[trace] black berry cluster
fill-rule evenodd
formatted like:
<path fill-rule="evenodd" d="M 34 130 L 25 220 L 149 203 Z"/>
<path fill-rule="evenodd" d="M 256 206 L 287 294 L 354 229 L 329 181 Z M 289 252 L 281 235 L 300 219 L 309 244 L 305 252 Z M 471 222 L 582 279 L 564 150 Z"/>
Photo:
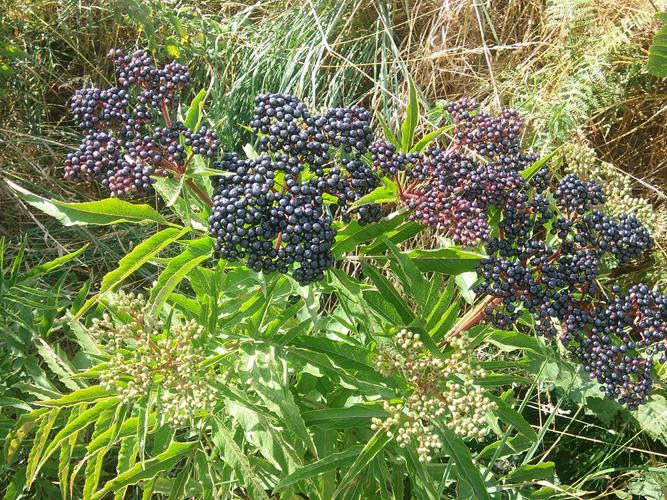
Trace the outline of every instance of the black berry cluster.
<path fill-rule="evenodd" d="M 529 188 L 518 170 L 499 161 L 484 163 L 455 151 L 430 150 L 425 153 L 423 162 L 415 175 L 417 185 L 408 193 L 403 192 L 403 197 L 414 211 L 410 218 L 443 231 L 456 242 L 465 245 L 474 245 L 489 238 L 490 229 L 488 218 L 489 207 L 523 206 L 526 201 L 525 191 Z M 425 182 L 418 181 L 425 178 Z"/>
<path fill-rule="evenodd" d="M 109 127 L 120 122 L 128 117 L 127 112 L 129 101 L 129 95 L 126 90 L 113 87 L 108 89 L 85 88 L 76 91 L 70 101 L 70 106 L 75 119 L 84 131 Z"/>
<path fill-rule="evenodd" d="M 324 271 L 334 263 L 331 248 L 336 233 L 332 226 L 332 219 L 327 214 L 321 194 L 308 183 L 298 184 L 287 181 L 284 190 L 276 181 L 276 174 L 284 170 L 284 162 L 272 160 L 269 156 L 262 156 L 256 160 L 242 159 L 234 153 L 224 155 L 217 167 L 234 175 L 219 177 L 215 190 L 212 213 L 210 217 L 210 234 L 216 238 L 216 248 L 221 258 L 232 261 L 244 259 L 251 269 L 268 273 L 276 271 L 287 274 L 290 264 L 297 263 L 293 276 L 301 284 L 306 284 L 323 278 Z"/>
<path fill-rule="evenodd" d="M 527 180 L 521 174 L 540 158 L 534 153 L 521 151 L 520 136 L 524 124 L 515 110 L 504 110 L 499 117 L 489 115 L 479 110 L 476 102 L 464 98 L 446 106 L 455 121 L 454 141 L 447 150 L 431 149 L 420 155 L 405 155 L 398 152 L 389 144 L 377 143 L 371 147 L 374 162 L 379 170 L 394 175 L 404 171 L 406 184 L 400 192 L 401 200 L 413 210 L 412 219 L 442 231 L 457 243 L 470 246 L 488 240 L 491 230 L 488 218 L 492 207 L 502 210 L 524 210 L 528 199 L 546 189 L 549 179 L 544 168 Z"/>
<path fill-rule="evenodd" d="M 138 50 L 130 56 L 126 55 L 119 49 L 112 49 L 109 54 L 117 69 L 118 82 L 125 88 L 137 88 L 141 89 L 137 98 L 138 102 L 144 105 L 157 107 L 169 105 L 173 105 L 177 100 L 179 92 L 192 84 L 190 75 L 186 67 L 176 62 L 171 62 L 162 67 L 153 67 L 151 58 L 145 50 Z"/>
<path fill-rule="evenodd" d="M 615 399 L 633 409 L 646 401 L 653 385 L 652 373 L 655 359 L 662 364 L 666 361 L 667 317 L 667 296 L 651 291 L 646 285 L 640 284 L 632 287 L 627 294 L 612 300 L 605 306 L 590 310 L 578 310 L 564 326 L 562 341 L 573 357 L 582 363 L 583 367 L 600 385 L 600 389 L 607 397 Z"/>
<path fill-rule="evenodd" d="M 632 258 L 640 257 L 653 245 L 648 231 L 632 217 L 623 216 L 615 220 L 594 208 L 603 202 L 600 186 L 580 180 L 570 174 L 562 179 L 552 194 L 540 194 L 528 203 L 509 207 L 503 211 L 498 237 L 490 239 L 486 246 L 488 256 L 481 261 L 478 271 L 482 279 L 476 290 L 495 298 L 495 303 L 485 311 L 496 325 L 508 329 L 517 322 L 523 309 L 533 317 L 537 333 L 554 340 L 559 339 L 596 379 L 604 385 L 605 394 L 633 407 L 636 402 L 625 390 L 616 387 L 617 375 L 631 364 L 640 372 L 647 363 L 623 361 L 627 356 L 609 356 L 602 344 L 613 341 L 608 325 L 624 316 L 616 310 L 618 304 L 608 302 L 598 283 L 606 257 L 612 256 L 621 264 Z M 644 393 L 637 389 L 636 395 L 642 400 Z M 605 352 L 599 356 L 590 349 Z M 624 327 L 616 330 L 614 335 L 619 335 Z M 627 389 L 632 383 L 625 379 Z M 639 379 L 647 380 L 643 374 Z"/>
<path fill-rule="evenodd" d="M 107 89 L 85 88 L 76 92 L 70 103 L 74 117 L 86 134 L 78 150 L 66 155 L 64 177 L 77 181 L 96 182 L 110 190 L 112 196 L 124 196 L 135 192 L 151 193 L 156 176 L 170 176 L 184 173 L 189 154 L 212 158 L 218 155 L 220 142 L 215 132 L 203 126 L 197 131 L 191 131 L 183 123 L 171 121 L 168 108 L 175 103 L 179 92 L 192 84 L 186 67 L 174 62 L 161 67 L 153 66 L 151 59 L 145 51 L 137 51 L 129 57 L 117 48 L 109 53 L 116 66 L 120 88 L 113 87 Z"/>
<path fill-rule="evenodd" d="M 491 157 L 504 154 L 514 155 L 519 153 L 522 132 L 524 128 L 524 123 L 516 110 L 508 109 L 503 110 L 499 116 L 493 116 L 479 110 L 479 104 L 467 98 L 463 98 L 455 102 L 450 103 L 446 108 L 453 118 L 455 126 L 454 131 L 454 140 L 456 144 L 470 148 L 482 155 Z"/>
<path fill-rule="evenodd" d="M 263 94 L 256 97 L 254 115 L 249 127 L 258 134 L 260 155 L 257 159 L 243 159 L 237 154 L 227 154 L 214 166 L 233 175 L 218 178 L 215 185 L 209 233 L 216 238 L 216 249 L 222 259 L 243 260 L 255 271 L 288 273 L 293 268 L 292 277 L 303 285 L 319 280 L 333 263 L 332 247 L 336 233 L 332 221 L 337 217 L 349 222 L 355 216 L 361 225 L 376 221 L 384 215 L 380 205 L 371 204 L 356 206 L 355 202 L 381 184 L 380 175 L 363 156 L 373 139 L 367 111 L 359 107 L 337 108 L 318 115 L 310 112 L 305 104 L 295 97 L 287 94 Z"/>
<path fill-rule="evenodd" d="M 422 159 L 418 153 L 405 153 L 398 151 L 395 145 L 388 141 L 384 140 L 378 140 L 371 144 L 369 148 L 373 165 L 376 170 L 386 176 L 395 176 L 400 172 L 408 172 L 414 175 L 413 170 L 418 171 L 419 169 L 415 167 L 421 163 Z"/>
<path fill-rule="evenodd" d="M 334 147 L 342 146 L 347 153 L 355 150 L 360 153 L 366 152 L 371 143 L 375 140 L 370 123 L 370 113 L 365 109 L 358 106 L 353 106 L 350 108 L 334 108 L 328 111 L 322 118 L 322 129 L 325 135 Z"/>

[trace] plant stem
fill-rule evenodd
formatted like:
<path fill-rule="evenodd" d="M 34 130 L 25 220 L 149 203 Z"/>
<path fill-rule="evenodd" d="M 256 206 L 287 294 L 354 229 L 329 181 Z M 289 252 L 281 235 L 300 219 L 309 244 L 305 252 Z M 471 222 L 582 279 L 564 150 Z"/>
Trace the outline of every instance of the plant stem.
<path fill-rule="evenodd" d="M 171 127 L 171 119 L 170 119 L 166 105 L 166 103 L 163 99 L 160 103 L 160 110 L 163 118 L 167 127 Z"/>
<path fill-rule="evenodd" d="M 463 316 L 459 322 L 453 328 L 443 343 L 447 344 L 447 339 L 458 336 L 463 332 L 471 328 L 481 322 L 485 318 L 487 306 L 493 308 L 502 302 L 502 298 L 499 298 L 491 296 L 486 296 L 480 303 Z"/>
<path fill-rule="evenodd" d="M 211 199 L 206 192 L 205 192 L 191 179 L 187 179 L 186 182 L 193 191 L 201 201 L 210 207 L 213 205 Z"/>

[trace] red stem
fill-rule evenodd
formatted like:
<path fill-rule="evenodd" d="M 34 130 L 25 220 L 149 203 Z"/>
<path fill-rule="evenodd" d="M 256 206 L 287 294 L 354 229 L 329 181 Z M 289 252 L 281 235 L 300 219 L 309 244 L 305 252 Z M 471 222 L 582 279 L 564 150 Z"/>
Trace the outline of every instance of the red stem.
<path fill-rule="evenodd" d="M 447 338 L 456 337 L 465 331 L 480 323 L 486 316 L 486 309 L 489 307 L 493 308 L 499 305 L 503 299 L 498 297 L 486 296 L 476 307 L 469 311 L 447 336 Z"/>
<path fill-rule="evenodd" d="M 188 185 L 203 203 L 210 207 L 213 205 L 211 198 L 191 179 L 187 179 L 186 182 Z"/>
<path fill-rule="evenodd" d="M 171 127 L 171 120 L 168 114 L 166 103 L 164 99 L 160 102 L 160 107 L 161 113 L 167 127 Z"/>
<path fill-rule="evenodd" d="M 278 235 L 276 243 L 274 248 L 276 251 L 280 248 L 282 241 L 283 233 L 281 230 L 280 233 Z"/>

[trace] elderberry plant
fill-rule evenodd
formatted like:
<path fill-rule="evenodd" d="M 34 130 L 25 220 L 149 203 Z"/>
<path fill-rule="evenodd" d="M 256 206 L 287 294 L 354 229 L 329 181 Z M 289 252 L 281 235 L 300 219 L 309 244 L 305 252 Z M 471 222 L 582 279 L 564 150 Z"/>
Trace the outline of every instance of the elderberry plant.
<path fill-rule="evenodd" d="M 85 498 L 120 497 L 130 484 L 173 496 L 322 497 L 387 496 L 386 477 L 392 477 L 392 491 L 419 498 L 454 495 L 464 477 L 468 495 L 481 498 L 537 471 L 541 482 L 548 467 L 506 465 L 520 474 L 499 473 L 507 445 L 518 454 L 526 437 L 536 446 L 541 438 L 522 417 L 511 390 L 497 394 L 498 386 L 527 379 L 501 373 L 508 364 L 503 351 L 491 347 L 524 334 L 504 331 L 530 325 L 551 344 L 569 353 L 600 385 L 604 394 L 636 409 L 655 388 L 653 369 L 666 360 L 667 298 L 641 284 L 624 293 L 606 277 L 643 257 L 654 245 L 648 231 L 632 216 L 602 211 L 603 191 L 596 183 L 566 174 L 552 190 L 541 159 L 521 146 L 526 127 L 516 111 L 505 110 L 495 117 L 467 98 L 447 105 L 451 136 L 448 146 L 436 147 L 431 133 L 414 143 L 416 92 L 399 138 L 374 136 L 369 112 L 358 106 L 317 111 L 292 95 L 271 93 L 257 96 L 250 128 L 256 145 L 223 152 L 214 129 L 201 124 L 205 92 L 199 92 L 186 112 L 178 98 L 191 84 L 186 68 L 175 62 L 157 67 L 143 50 L 128 56 L 114 49 L 118 87 L 82 90 L 72 98 L 72 113 L 86 135 L 80 149 L 67 157 L 66 177 L 99 182 L 118 198 L 158 191 L 166 216 L 149 206 L 115 199 L 77 205 L 42 198 L 10 183 L 25 200 L 68 223 L 157 223 L 162 228 L 130 251 L 87 300 L 88 287 L 76 298 L 65 323 L 77 329 L 82 363 L 64 363 L 44 348 L 71 393 L 44 400 L 10 434 L 7 456 L 18 454 L 27 431 L 36 428 L 34 443 L 19 478 L 30 487 L 44 470 L 57 470 L 59 483 Z M 113 292 L 134 272 L 153 266 L 160 270 L 148 297 Z M 404 252 L 400 246 L 427 228 L 462 246 Z M 459 319 L 467 277 L 476 267 L 478 300 Z M 523 337 L 518 345 L 531 345 L 542 354 L 545 342 Z M 488 440 L 488 446 L 465 447 L 461 440 Z M 354 250 L 352 267 L 335 261 Z M 474 326 L 488 318 L 502 330 Z M 400 330 L 393 341 L 375 333 Z M 83 453 L 77 451 L 84 436 L 92 436 Z M 76 377 L 68 376 L 79 366 L 91 367 Z M 358 474 L 370 465 L 383 474 Z M 326 480 L 311 480 L 326 467 Z M 98 319 L 84 326 L 89 313 Z M 435 468 L 417 462 L 437 461 Z"/>

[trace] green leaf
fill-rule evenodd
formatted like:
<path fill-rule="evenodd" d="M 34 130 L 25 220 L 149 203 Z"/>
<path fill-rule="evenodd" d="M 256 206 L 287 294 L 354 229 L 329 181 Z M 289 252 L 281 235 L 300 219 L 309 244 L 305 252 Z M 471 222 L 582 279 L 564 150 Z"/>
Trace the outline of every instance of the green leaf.
<path fill-rule="evenodd" d="M 63 442 L 84 428 L 96 421 L 99 415 L 118 404 L 118 398 L 111 398 L 101 401 L 91 408 L 83 412 L 59 431 L 50 442 L 46 450 L 42 456 L 38 465 L 37 470 L 39 470 L 54 451 L 60 447 Z"/>
<path fill-rule="evenodd" d="M 490 499 L 484 481 L 479 470 L 474 464 L 470 452 L 462 440 L 455 435 L 452 431 L 445 426 L 440 426 L 443 439 L 443 448 L 454 460 L 458 474 L 461 480 L 466 482 L 474 493 L 476 499 Z"/>
<path fill-rule="evenodd" d="M 344 477 L 339 483 L 337 488 L 331 499 L 334 500 L 342 496 L 347 488 L 352 484 L 354 480 L 383 449 L 391 441 L 391 437 L 387 436 L 387 432 L 381 428 L 374 434 L 361 451 L 354 462 L 350 467 Z"/>
<path fill-rule="evenodd" d="M 555 478 L 555 466 L 554 462 L 544 462 L 536 465 L 526 464 L 521 466 L 514 470 L 507 476 L 507 480 L 513 482 L 518 483 L 533 482 L 542 480 L 553 481 Z"/>
<path fill-rule="evenodd" d="M 162 306 L 175 288 L 187 275 L 196 266 L 210 256 L 213 250 L 213 242 L 211 238 L 203 238 L 188 244 L 188 248 L 178 256 L 170 259 L 168 265 L 160 275 L 156 283 L 152 288 L 149 301 L 151 304 L 151 315 L 155 316 L 161 310 Z"/>
<path fill-rule="evenodd" d="M 336 242 L 332 251 L 337 258 L 343 257 L 341 256 L 356 249 L 359 244 L 363 242 L 370 241 L 397 227 L 407 218 L 408 212 L 404 211 L 396 212 L 383 219 L 377 223 L 364 226 L 360 226 L 355 220 L 338 233 L 336 237 Z"/>
<path fill-rule="evenodd" d="M 385 238 L 385 243 L 396 260 L 398 266 L 394 266 L 393 268 L 400 279 L 406 293 L 413 297 L 418 304 L 422 304 L 425 299 L 425 295 L 427 290 L 427 284 L 423 274 L 409 256 L 402 252 L 394 243 Z"/>
<path fill-rule="evenodd" d="M 90 499 L 95 500 L 103 498 L 107 493 L 121 489 L 131 485 L 155 478 L 158 474 L 169 471 L 187 454 L 199 443 L 197 442 L 178 442 L 174 441 L 165 452 L 161 453 L 155 457 L 145 461 L 143 464 L 139 463 L 105 483 L 104 487 L 93 495 Z"/>
<path fill-rule="evenodd" d="M 663 22 L 662 26 L 656 34 L 649 49 L 648 64 L 648 72 L 653 75 L 659 77 L 667 77 L 667 12 L 661 12 L 656 14 L 659 20 Z"/>
<path fill-rule="evenodd" d="M 659 439 L 663 444 L 667 445 L 667 399 L 661 395 L 652 394 L 647 402 L 639 407 L 636 414 L 636 418 L 642 430 L 655 439 Z"/>
<path fill-rule="evenodd" d="M 148 205 L 142 204 L 134 204 L 115 198 L 110 198 L 93 202 L 77 203 L 68 203 L 47 199 L 37 195 L 8 180 L 4 180 L 16 193 L 19 198 L 58 220 L 66 226 L 91 224 L 96 225 L 107 225 L 125 222 L 132 223 L 143 223 L 152 222 L 174 226 L 161 215 Z"/>
<path fill-rule="evenodd" d="M 206 93 L 206 89 L 201 89 L 196 95 L 191 102 L 185 117 L 184 125 L 195 132 L 197 130 L 201 121 L 201 113 L 203 108 L 204 100 Z"/>
<path fill-rule="evenodd" d="M 497 408 L 493 410 L 500 420 L 514 427 L 517 431 L 533 441 L 537 441 L 537 434 L 523 416 L 512 408 L 502 399 L 492 395 L 487 395 L 490 399 L 496 403 Z"/>
<path fill-rule="evenodd" d="M 41 419 L 41 423 L 37 431 L 29 454 L 26 471 L 27 485 L 29 488 L 34 480 L 39 469 L 40 457 L 45 447 L 46 447 L 50 432 L 60 411 L 60 408 L 53 408 Z"/>
<path fill-rule="evenodd" d="M 468 304 L 472 305 L 475 298 L 475 294 L 472 288 L 477 279 L 477 275 L 475 271 L 470 271 L 461 273 L 455 276 L 455 282 L 459 290 L 461 296 Z"/>
<path fill-rule="evenodd" d="M 334 471 L 339 468 L 347 467 L 353 463 L 355 458 L 359 455 L 363 448 L 361 445 L 354 445 L 342 452 L 334 453 L 301 468 L 281 480 L 274 489 L 275 492 L 279 491 L 304 480 L 307 480 L 330 471 Z"/>
<path fill-rule="evenodd" d="M 358 405 L 342 408 L 329 408 L 309 411 L 303 413 L 304 420 L 308 426 L 315 426 L 324 429 L 370 428 L 372 417 L 382 418 L 386 418 L 387 414 L 381 406 Z"/>
<path fill-rule="evenodd" d="M 261 481 L 256 475 L 247 457 L 234 440 L 230 432 L 216 416 L 214 419 L 214 431 L 210 437 L 214 445 L 236 471 L 240 482 L 246 486 L 250 498 L 269 500 L 269 497 L 264 489 Z"/>
<path fill-rule="evenodd" d="M 421 153 L 427 147 L 438 137 L 444 133 L 449 131 L 453 129 L 453 125 L 447 125 L 449 126 L 442 127 L 436 130 L 431 132 L 420 139 L 410 151 L 411 152 Z"/>
<path fill-rule="evenodd" d="M 313 454 L 317 456 L 317 450 L 306 426 L 300 411 L 289 388 L 289 382 L 286 378 L 287 370 L 284 359 L 275 355 L 275 351 L 272 347 L 264 348 L 254 346 L 246 351 L 248 355 L 246 363 L 242 373 L 251 387 L 260 397 L 268 409 L 276 413 L 287 428 L 303 441 Z"/>
<path fill-rule="evenodd" d="M 11 464 L 15 455 L 22 443 L 30 433 L 35 426 L 38 425 L 42 417 L 50 411 L 46 408 L 40 408 L 29 413 L 21 415 L 11 432 L 5 437 L 3 453 L 6 463 Z"/>
<path fill-rule="evenodd" d="M 408 79 L 409 89 L 409 97 L 407 105 L 406 114 L 404 121 L 401 127 L 401 144 L 403 152 L 409 152 L 413 144 L 415 131 L 418 123 L 419 115 L 419 105 L 416 86 L 411 78 Z"/>
<path fill-rule="evenodd" d="M 63 500 L 66 500 L 68 491 L 70 465 L 72 456 L 78 435 L 78 433 L 75 433 L 69 438 L 63 441 L 60 451 L 58 466 L 58 476 L 60 483 L 60 487 Z M 86 404 L 82 404 L 72 408 L 66 424 L 67 425 L 74 421 L 79 416 L 81 412 L 85 410 Z"/>
<path fill-rule="evenodd" d="M 458 313 L 460 309 L 460 303 L 456 301 L 449 305 L 449 308 L 439 317 L 439 321 L 429 330 L 429 334 L 432 338 L 434 342 L 440 342 L 452 328 L 456 322 L 458 317 Z"/>
<path fill-rule="evenodd" d="M 381 113 L 376 113 L 375 116 L 380 123 L 381 127 L 383 130 L 386 139 L 395 146 L 400 148 L 400 144 L 396 137 L 391 130 L 391 129 L 384 118 Z"/>
<path fill-rule="evenodd" d="M 497 460 L 510 456 L 519 454 L 529 449 L 534 441 L 525 437 L 522 433 L 504 440 L 502 439 L 487 446 L 478 454 L 478 458 L 491 459 L 493 456 Z"/>
<path fill-rule="evenodd" d="M 75 251 L 34 267 L 29 272 L 24 275 L 20 276 L 19 281 L 24 281 L 36 276 L 51 272 L 61 267 L 68 262 L 76 258 L 88 248 L 90 244 L 86 244 L 82 247 Z"/>
<path fill-rule="evenodd" d="M 502 350 L 506 352 L 511 352 L 517 349 L 527 349 L 539 353 L 541 350 L 539 342 L 533 337 L 522 333 L 510 331 L 494 330 L 489 336 L 487 340 L 491 343 L 497 346 Z"/>
<path fill-rule="evenodd" d="M 26 486 L 26 467 L 22 467 L 17 470 L 13 477 L 11 482 L 7 488 L 3 497 L 3 500 L 17 500 L 22 497 L 22 494 Z"/>
<path fill-rule="evenodd" d="M 373 282 L 385 300 L 393 306 L 399 314 L 406 325 L 411 323 L 414 319 L 414 315 L 408 305 L 398 293 L 395 288 L 388 279 L 383 276 L 372 267 L 368 265 L 362 264 L 363 271 Z"/>
<path fill-rule="evenodd" d="M 140 421 L 140 417 L 132 417 L 125 420 L 117 431 L 117 435 L 111 428 L 101 433 L 91 440 L 87 447 L 88 453 L 93 453 L 107 446 L 114 444 L 116 440 L 122 440 L 133 437 L 137 438 L 137 431 Z M 156 418 L 155 412 L 154 412 L 147 416 L 146 427 L 154 425 Z"/>
<path fill-rule="evenodd" d="M 475 271 L 476 267 L 481 260 L 483 256 L 473 252 L 451 248 L 433 250 L 416 250 L 409 253 L 408 255 L 422 272 L 439 272 L 448 275 L 457 275 L 462 273 Z"/>
<path fill-rule="evenodd" d="M 546 163 L 553 157 L 557 150 L 553 150 L 553 151 L 538 160 L 532 165 L 528 167 L 521 172 L 522 177 L 526 180 L 531 179 L 542 167 Z"/>
<path fill-rule="evenodd" d="M 39 405 L 51 407 L 64 407 L 73 406 L 82 403 L 95 401 L 99 399 L 109 397 L 111 394 L 100 386 L 99 385 L 80 389 L 55 400 L 46 400 L 37 402 Z"/>
<path fill-rule="evenodd" d="M 369 193 L 363 196 L 352 204 L 350 208 L 356 208 L 363 205 L 377 203 L 381 203 L 392 202 L 396 201 L 396 192 L 384 185 L 376 188 Z"/>
<path fill-rule="evenodd" d="M 116 470 L 119 475 L 130 470 L 131 467 L 135 464 L 137 455 L 139 450 L 137 435 L 131 435 L 121 439 L 118 454 Z M 118 488 L 114 493 L 114 500 L 123 500 L 125 496 L 126 487 Z"/>
<path fill-rule="evenodd" d="M 119 265 L 117 269 L 106 274 L 102 281 L 100 293 L 108 291 L 128 277 L 150 259 L 156 255 L 170 244 L 179 239 L 189 231 L 189 228 L 182 228 L 180 231 L 174 228 L 167 228 L 157 233 L 138 245 L 129 253 L 119 261 Z"/>
<path fill-rule="evenodd" d="M 183 228 L 179 230 L 175 228 L 167 228 L 157 233 L 138 245 L 129 253 L 120 260 L 117 268 L 104 276 L 98 293 L 86 301 L 79 311 L 74 319 L 78 319 L 86 311 L 105 293 L 116 287 L 137 270 L 154 257 L 165 248 L 185 235 L 191 229 L 187 228 Z"/>

